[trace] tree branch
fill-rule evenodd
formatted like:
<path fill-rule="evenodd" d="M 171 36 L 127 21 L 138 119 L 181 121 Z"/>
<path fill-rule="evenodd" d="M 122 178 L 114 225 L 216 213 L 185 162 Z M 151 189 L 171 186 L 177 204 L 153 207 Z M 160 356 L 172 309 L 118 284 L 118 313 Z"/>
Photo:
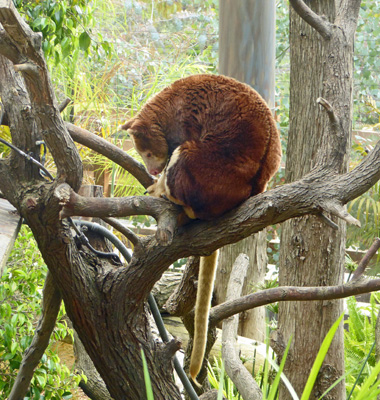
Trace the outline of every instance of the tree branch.
<path fill-rule="evenodd" d="M 187 262 L 186 267 L 182 275 L 181 281 L 174 291 L 170 296 L 163 307 L 172 315 L 177 316 L 183 316 L 189 313 L 194 308 L 196 297 L 196 282 L 199 272 L 199 257 L 190 257 Z"/>
<path fill-rule="evenodd" d="M 239 320 L 239 315 L 235 315 L 223 321 L 222 330 L 222 357 L 225 364 L 226 372 L 236 386 L 244 400 L 258 400 L 262 399 L 262 393 L 258 385 L 241 361 L 236 344 L 237 335 Z M 243 254 L 239 254 L 232 268 L 226 294 L 226 301 L 232 301 L 237 299 L 241 294 L 245 278 L 249 264 L 249 258 Z"/>
<path fill-rule="evenodd" d="M 48 271 L 43 291 L 42 310 L 42 314 L 35 332 L 35 334 L 31 344 L 25 352 L 19 371 L 8 400 L 16 400 L 23 399 L 25 396 L 29 387 L 35 369 L 39 363 L 49 343 L 50 337 L 55 325 L 61 302 L 61 296 L 54 283 L 52 275 Z"/>
<path fill-rule="evenodd" d="M 210 314 L 210 326 L 214 328 L 220 321 L 233 315 L 250 309 L 280 301 L 305 301 L 326 300 L 339 299 L 380 290 L 380 278 L 376 279 L 363 279 L 341 285 L 324 287 L 296 287 L 286 286 L 270 289 L 268 289 L 244 296 L 236 300 L 230 302 L 226 302 L 212 308 Z"/>
<path fill-rule="evenodd" d="M 331 24 L 313 11 L 305 4 L 303 0 L 290 0 L 291 5 L 296 12 L 301 18 L 318 32 L 325 40 L 329 40 L 331 38 L 332 34 Z"/>
<path fill-rule="evenodd" d="M 7 58 L 15 64 L 19 64 L 25 62 L 26 58 L 22 55 L 18 48 L 14 43 L 5 30 L 0 26 L 0 54 L 7 57 Z"/>
<path fill-rule="evenodd" d="M 138 196 L 119 198 L 96 198 L 84 197 L 77 194 L 66 184 L 62 184 L 56 188 L 55 193 L 62 207 L 60 214 L 61 219 L 73 216 L 110 217 L 117 217 L 135 215 L 152 215 L 156 220 L 158 225 L 156 234 L 161 244 L 167 244 L 171 242 L 177 223 L 178 216 L 182 213 L 182 208 L 164 199 L 145 196 Z"/>
<path fill-rule="evenodd" d="M 128 155 L 123 150 L 102 138 L 82 128 L 76 126 L 70 123 L 66 122 L 66 126 L 73 140 L 103 155 L 116 163 L 129 172 L 146 188 L 153 184 L 153 178 L 147 171 L 143 165 Z"/>
<path fill-rule="evenodd" d="M 102 217 L 103 221 L 105 222 L 121 233 L 135 246 L 139 244 L 140 240 L 138 236 L 130 229 L 126 227 L 116 219 L 114 218 Z"/>
<path fill-rule="evenodd" d="M 236 242 L 273 224 L 279 223 L 291 218 L 312 214 L 318 215 L 325 210 L 332 211 L 340 217 L 345 217 L 344 204 L 363 193 L 376 183 L 380 176 L 380 141 L 374 149 L 358 167 L 346 174 L 341 175 L 327 176 L 323 170 L 318 173 L 311 173 L 300 180 L 292 183 L 277 187 L 269 191 L 250 198 L 240 206 L 213 221 L 194 221 L 184 227 L 176 229 L 176 217 L 180 211 L 175 205 L 162 199 L 157 199 L 146 197 L 140 197 L 104 199 L 94 199 L 80 197 L 62 185 L 63 193 L 57 195 L 63 208 L 60 213 L 62 217 L 73 215 L 92 216 L 102 217 L 107 216 L 117 217 L 131 215 L 147 214 L 164 221 L 164 216 L 169 222 L 170 232 L 174 234 L 172 243 L 163 248 L 150 241 L 145 242 L 144 247 L 139 254 L 140 262 L 147 262 L 147 266 L 154 261 L 157 267 L 150 277 L 158 280 L 163 268 L 180 258 L 192 255 L 205 255 L 227 244 Z M 157 265 L 157 257 L 160 257 L 160 265 Z M 163 211 L 169 206 L 166 216 Z M 148 253 L 145 246 L 149 246 L 150 251 Z M 166 227 L 164 223 L 158 228 Z M 135 253 L 139 250 L 137 246 Z M 158 238 L 163 237 L 159 234 Z"/>

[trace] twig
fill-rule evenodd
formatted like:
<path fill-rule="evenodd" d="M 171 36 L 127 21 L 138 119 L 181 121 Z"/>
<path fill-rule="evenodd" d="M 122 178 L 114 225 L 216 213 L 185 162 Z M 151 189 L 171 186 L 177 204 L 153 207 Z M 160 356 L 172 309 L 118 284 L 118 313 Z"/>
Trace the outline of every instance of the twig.
<path fill-rule="evenodd" d="M 290 0 L 290 2 L 296 12 L 301 18 L 318 32 L 325 40 L 329 40 L 331 38 L 332 34 L 331 24 L 313 11 L 301 0 Z"/>
<path fill-rule="evenodd" d="M 361 260 L 357 268 L 352 275 L 350 282 L 351 281 L 352 282 L 358 279 L 364 274 L 365 270 L 369 263 L 369 262 L 379 249 L 380 247 L 380 238 L 375 238 L 374 242 Z"/>
<path fill-rule="evenodd" d="M 338 230 L 339 229 L 337 224 L 332 221 L 327 215 L 322 212 L 323 213 L 318 214 L 317 216 L 324 222 L 333 229 L 336 230 Z"/>
<path fill-rule="evenodd" d="M 222 357 L 226 368 L 226 372 L 236 386 L 244 400 L 262 400 L 262 393 L 258 385 L 252 376 L 244 366 L 240 359 L 236 343 L 239 319 L 239 317 L 237 314 L 223 321 L 222 330 Z M 244 254 L 239 254 L 233 266 L 228 284 L 226 296 L 226 301 L 231 301 L 237 299 L 241 294 L 245 278 L 249 264 L 249 258 Z"/>
<path fill-rule="evenodd" d="M 338 135 L 339 133 L 340 121 L 336 114 L 335 113 L 333 108 L 331 104 L 325 99 L 321 97 L 317 98 L 317 103 L 321 105 L 325 110 L 327 113 L 330 120 L 331 125 L 333 128 L 334 132 Z"/>
<path fill-rule="evenodd" d="M 25 62 L 27 63 L 18 64 L 14 64 L 14 68 L 16 72 L 20 72 L 25 73 L 31 76 L 32 77 L 37 77 L 38 75 L 38 70 L 39 72 L 38 66 L 30 62 Z"/>
<path fill-rule="evenodd" d="M 35 369 L 39 363 L 49 343 L 50 336 L 53 331 L 61 303 L 61 296 L 54 284 L 53 278 L 48 271 L 43 291 L 42 310 L 42 314 L 37 327 L 31 344 L 25 353 L 15 382 L 9 396 L 8 400 L 16 400 L 23 399 L 25 396 L 29 387 Z"/>
<path fill-rule="evenodd" d="M 63 112 L 68 105 L 70 104 L 71 100 L 70 98 L 67 98 L 61 102 L 58 106 L 58 110 L 61 112 Z"/>

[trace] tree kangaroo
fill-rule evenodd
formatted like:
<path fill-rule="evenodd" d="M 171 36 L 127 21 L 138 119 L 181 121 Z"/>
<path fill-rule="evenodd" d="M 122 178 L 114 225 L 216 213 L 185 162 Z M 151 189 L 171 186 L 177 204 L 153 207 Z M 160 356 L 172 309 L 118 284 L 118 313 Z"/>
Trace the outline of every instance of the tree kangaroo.
<path fill-rule="evenodd" d="M 203 74 L 180 79 L 157 94 L 147 102 L 136 116 L 125 123 L 121 128 L 129 131 L 134 145 L 152 176 L 162 173 L 156 182 L 147 189 L 152 196 L 165 196 L 173 202 L 182 206 L 188 217 L 209 220 L 217 217 L 239 205 L 249 197 L 265 191 L 268 182 L 279 168 L 281 156 L 281 145 L 278 131 L 270 109 L 260 95 L 247 85 L 229 77 Z M 209 256 L 201 258 L 195 314 L 195 334 L 190 366 L 190 375 L 195 382 L 203 361 L 206 343 L 210 305 L 217 263 L 218 250 Z"/>

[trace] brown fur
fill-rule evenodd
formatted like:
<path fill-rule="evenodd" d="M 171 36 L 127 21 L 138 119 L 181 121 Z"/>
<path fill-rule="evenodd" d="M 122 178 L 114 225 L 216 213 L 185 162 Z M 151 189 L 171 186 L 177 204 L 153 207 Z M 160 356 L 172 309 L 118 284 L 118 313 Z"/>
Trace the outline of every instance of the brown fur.
<path fill-rule="evenodd" d="M 135 117 L 121 127 L 128 130 L 133 137 L 135 148 L 141 155 L 149 171 L 155 175 L 164 170 L 160 178 L 147 190 L 154 196 L 166 196 L 174 202 L 183 206 L 188 217 L 207 220 L 215 218 L 237 206 L 249 197 L 265 191 L 268 182 L 280 166 L 281 148 L 279 136 L 271 111 L 258 93 L 248 86 L 228 77 L 212 75 L 195 75 L 177 81 L 153 97 Z M 195 325 L 195 338 L 202 337 L 198 344 L 194 341 L 191 365 L 191 375 L 194 380 L 201 367 L 204 352 L 211 293 L 204 293 L 198 288 L 196 315 L 200 309 L 203 315 L 202 322 Z M 199 278 L 199 282 L 212 279 L 214 265 L 203 269 L 205 275 Z M 211 255 L 210 259 L 216 264 L 216 257 Z M 208 285 L 208 292 L 213 285 Z"/>

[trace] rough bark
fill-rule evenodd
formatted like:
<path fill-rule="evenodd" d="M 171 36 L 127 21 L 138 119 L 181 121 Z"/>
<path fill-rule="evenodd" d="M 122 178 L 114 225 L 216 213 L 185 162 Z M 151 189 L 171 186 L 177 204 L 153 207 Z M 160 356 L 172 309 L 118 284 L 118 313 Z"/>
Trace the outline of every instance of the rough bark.
<path fill-rule="evenodd" d="M 316 166 L 322 170 L 331 154 L 328 149 L 341 153 L 331 170 L 337 173 L 345 173 L 348 167 L 347 155 L 350 145 L 351 127 L 354 25 L 357 21 L 359 0 L 354 2 L 326 0 L 305 2 L 291 0 L 290 21 L 290 60 L 291 64 L 290 119 L 286 171 L 286 181 L 291 182 L 303 176 Z M 328 227 L 314 216 L 308 216 L 287 221 L 282 227 L 280 261 L 280 285 L 319 286 L 342 284 L 343 278 L 343 266 L 345 243 L 345 223 L 332 219 L 339 226 L 338 230 Z M 341 301 L 281 303 L 279 309 L 279 338 L 285 343 L 293 336 L 292 344 L 285 369 L 285 373 L 298 394 L 302 393 L 310 369 L 322 341 L 327 331 L 344 310 Z M 344 374 L 343 343 L 343 327 L 339 328 L 321 370 L 312 395 L 319 396 L 338 378 Z M 317 105 L 316 100 L 321 96 L 333 106 L 339 127 L 330 121 L 325 111 Z M 325 398 L 342 400 L 346 394 L 343 381 Z M 280 391 L 280 399 L 291 399 L 285 388 Z M 337 133 L 342 136 L 340 145 L 336 145 Z"/>

